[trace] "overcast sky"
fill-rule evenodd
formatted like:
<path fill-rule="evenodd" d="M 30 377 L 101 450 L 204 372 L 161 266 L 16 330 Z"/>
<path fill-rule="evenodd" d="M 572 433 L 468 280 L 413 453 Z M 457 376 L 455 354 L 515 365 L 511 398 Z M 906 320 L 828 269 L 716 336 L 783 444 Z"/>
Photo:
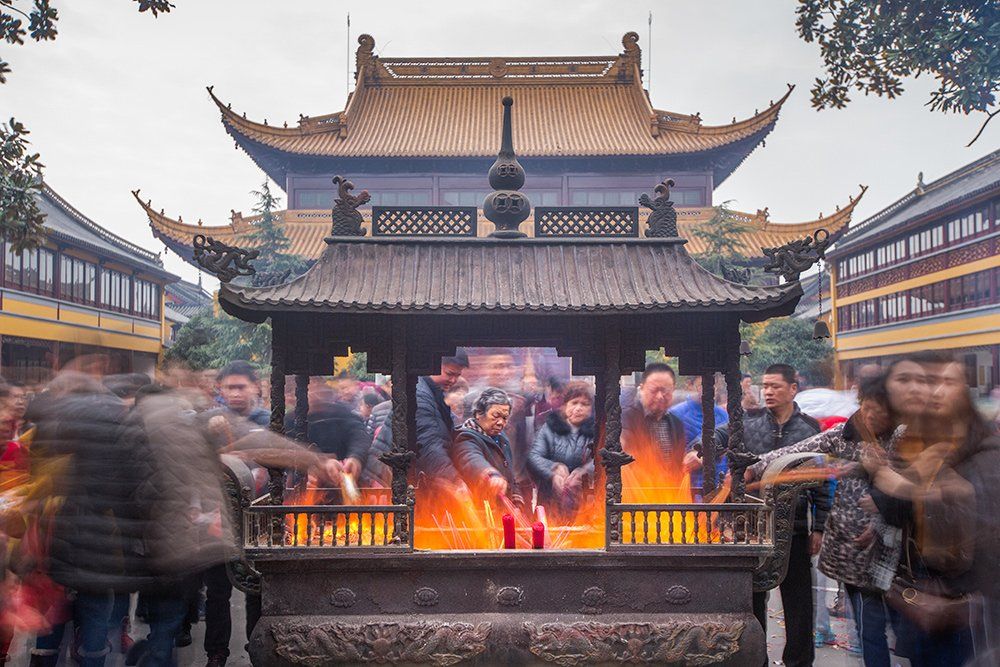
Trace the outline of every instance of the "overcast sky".
<path fill-rule="evenodd" d="M 263 174 L 227 135 L 204 87 L 214 83 L 216 93 L 250 118 L 275 124 L 343 109 L 348 71 L 360 32 L 373 34 L 378 54 L 389 56 L 598 55 L 620 53 L 623 33 L 637 30 L 654 107 L 684 113 L 700 112 L 706 125 L 750 116 L 784 93 L 786 82 L 797 86 L 771 135 L 715 193 L 715 202 L 731 199 L 737 209 L 751 211 L 768 206 L 774 222 L 797 222 L 830 212 L 866 183 L 871 188 L 855 215 L 857 222 L 881 209 L 914 187 L 919 170 L 928 182 L 1000 146 L 1000 124 L 994 123 L 972 148 L 965 148 L 982 118 L 932 113 L 923 107 L 934 84 L 928 79 L 906 82 L 906 93 L 898 100 L 858 97 L 846 110 L 816 112 L 809 106 L 809 85 L 821 72 L 817 46 L 803 43 L 795 33 L 793 0 L 668 2 L 522 1 L 337 2 L 314 0 L 174 0 L 174 11 L 157 19 L 139 13 L 131 0 L 52 0 L 60 15 L 57 41 L 3 50 L 14 71 L 0 91 L 0 115 L 25 122 L 46 165 L 46 181 L 88 217 L 132 241 L 161 252 L 129 190 L 137 188 L 157 206 L 192 223 L 201 216 L 206 225 L 227 223 L 230 209 L 248 211 Z M 165 267 L 192 280 L 198 272 L 168 252 Z M 653 10 L 652 61 L 646 16 Z M 351 41 L 347 41 L 346 14 L 351 11 Z"/>

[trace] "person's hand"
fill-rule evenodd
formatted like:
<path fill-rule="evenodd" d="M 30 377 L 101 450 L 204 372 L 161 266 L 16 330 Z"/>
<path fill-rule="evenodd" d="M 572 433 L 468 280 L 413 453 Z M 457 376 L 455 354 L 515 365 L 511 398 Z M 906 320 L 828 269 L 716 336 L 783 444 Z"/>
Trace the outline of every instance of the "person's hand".
<path fill-rule="evenodd" d="M 208 422 L 207 427 L 211 435 L 216 438 L 221 438 L 226 436 L 228 432 L 228 422 L 225 416 L 221 415 L 213 415 Z"/>
<path fill-rule="evenodd" d="M 854 543 L 863 548 L 866 548 L 873 543 L 875 536 L 875 529 L 874 524 L 869 524 L 865 529 L 858 537 L 854 538 Z"/>
<path fill-rule="evenodd" d="M 811 532 L 809 540 L 809 552 L 810 556 L 815 556 L 820 552 L 823 536 L 823 532 Z"/>
<path fill-rule="evenodd" d="M 870 515 L 875 515 L 879 513 L 878 508 L 870 494 L 864 494 L 859 500 L 858 505 L 863 511 Z"/>
<path fill-rule="evenodd" d="M 497 496 L 506 494 L 508 489 L 508 484 L 505 478 L 498 474 L 490 474 L 487 478 L 485 484 L 490 493 Z"/>
<path fill-rule="evenodd" d="M 753 482 L 758 478 L 757 472 L 755 466 L 750 466 L 745 468 L 743 474 L 744 483 L 748 484 Z"/>
<path fill-rule="evenodd" d="M 335 486 L 339 486 L 341 481 L 341 477 L 343 470 L 342 463 L 335 458 L 331 457 L 324 460 L 320 467 L 321 474 Z"/>
<path fill-rule="evenodd" d="M 586 474 L 583 468 L 575 468 L 569 475 L 566 481 L 566 490 L 576 490 L 582 487 Z"/>
<path fill-rule="evenodd" d="M 362 469 L 361 463 L 357 458 L 350 457 L 340 463 L 341 465 L 343 473 L 348 474 L 355 478 L 356 481 Z"/>
<path fill-rule="evenodd" d="M 860 457 L 862 464 L 869 476 L 873 477 L 883 468 L 889 465 L 884 450 L 879 446 L 872 443 L 863 443 Z"/>
<path fill-rule="evenodd" d="M 703 464 L 699 452 L 693 450 L 686 453 L 683 460 L 684 469 L 689 472 L 700 469 Z"/>

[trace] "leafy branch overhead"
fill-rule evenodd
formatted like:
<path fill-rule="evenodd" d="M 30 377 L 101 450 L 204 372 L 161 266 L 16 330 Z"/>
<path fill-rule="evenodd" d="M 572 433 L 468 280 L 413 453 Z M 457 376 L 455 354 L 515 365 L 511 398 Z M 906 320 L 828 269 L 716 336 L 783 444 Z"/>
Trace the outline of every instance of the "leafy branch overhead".
<path fill-rule="evenodd" d="M 43 165 L 38 154 L 32 152 L 27 137 L 29 132 L 23 124 L 12 118 L 0 127 L 0 233 L 0 239 L 10 242 L 17 251 L 36 246 L 40 241 L 45 216 L 38 207 L 37 198 L 43 187 Z M 11 46 L 24 46 L 26 37 L 38 42 L 55 40 L 57 36 L 58 11 L 49 0 L 0 0 L 0 40 Z M 171 11 L 173 5 L 165 0 L 132 0 L 139 4 L 139 12 L 149 12 L 154 16 Z M 0 57 L 0 84 L 5 84 L 12 71 L 9 63 Z"/>
<path fill-rule="evenodd" d="M 995 110 L 1000 74 L 1000 4 L 982 0 L 922 0 L 918 2 L 899 0 L 800 0 L 796 20 L 797 33 L 807 42 L 819 45 L 827 76 L 817 78 L 812 88 L 812 105 L 818 109 L 842 108 L 849 102 L 852 90 L 892 98 L 903 93 L 903 78 L 927 74 L 937 79 L 938 85 L 927 103 L 932 111 L 962 113 L 983 112 L 988 114 L 983 126 L 1000 110 Z"/>

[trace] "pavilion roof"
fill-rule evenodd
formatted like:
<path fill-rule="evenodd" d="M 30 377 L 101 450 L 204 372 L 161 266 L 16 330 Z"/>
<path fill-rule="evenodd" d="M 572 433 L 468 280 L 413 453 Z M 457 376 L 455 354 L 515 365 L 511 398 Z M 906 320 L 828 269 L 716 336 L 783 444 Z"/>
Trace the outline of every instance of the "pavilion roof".
<path fill-rule="evenodd" d="M 846 206 L 837 208 L 834 213 L 805 222 L 795 223 L 771 222 L 766 209 L 751 213 L 733 212 L 740 222 L 749 229 L 739 236 L 739 251 L 749 258 L 761 256 L 761 247 L 776 247 L 814 233 L 822 227 L 833 236 L 848 226 L 855 207 L 867 189 L 863 187 L 859 195 L 850 198 Z M 196 224 L 185 223 L 182 218 L 168 217 L 163 210 L 154 209 L 150 201 L 140 199 L 138 190 L 133 193 L 147 215 L 153 234 L 186 260 L 191 261 L 193 237 L 198 234 L 205 234 L 230 245 L 253 246 L 245 237 L 258 218 L 233 211 L 229 225 L 204 226 L 200 219 Z M 330 210 L 295 210 L 276 213 L 291 244 L 288 252 L 310 260 L 318 258 L 324 248 L 323 239 L 329 234 L 332 222 Z M 679 235 L 688 240 L 686 248 L 692 255 L 706 252 L 707 243 L 693 232 L 709 221 L 717 213 L 714 207 L 677 208 Z M 479 211 L 480 235 L 487 235 L 493 229 Z M 521 227 L 529 236 L 533 236 L 534 221 L 532 215 Z M 640 210 L 640 233 L 644 233 L 649 211 Z M 364 225 L 370 234 L 370 210 L 362 210 Z"/>
<path fill-rule="evenodd" d="M 373 54 L 374 39 L 362 34 L 357 55 L 356 86 L 343 111 L 316 117 L 302 116 L 296 125 L 251 121 L 220 100 L 209 87 L 227 130 L 258 163 L 262 147 L 288 155 L 352 158 L 363 157 L 495 157 L 501 119 L 495 111 L 504 96 L 513 96 L 518 107 L 513 137 L 519 157 L 630 156 L 690 155 L 737 145 L 737 165 L 773 128 L 792 86 L 779 100 L 748 118 L 721 125 L 703 125 L 699 114 L 682 114 L 653 108 L 642 86 L 638 35 L 628 32 L 623 39 L 624 52 L 613 56 L 526 58 L 385 58 Z"/>
<path fill-rule="evenodd" d="M 728 282 L 703 269 L 686 253 L 681 239 L 566 239 L 540 238 L 511 241 L 492 238 L 416 237 L 401 238 L 331 237 L 321 257 L 305 274 L 285 284 L 266 287 L 250 287 L 229 283 L 221 285 L 218 298 L 225 309 L 245 319 L 261 319 L 274 312 L 421 314 L 434 313 L 485 314 L 489 313 L 608 314 L 731 311 L 750 322 L 791 313 L 802 293 L 798 281 L 770 287 L 750 286 Z"/>

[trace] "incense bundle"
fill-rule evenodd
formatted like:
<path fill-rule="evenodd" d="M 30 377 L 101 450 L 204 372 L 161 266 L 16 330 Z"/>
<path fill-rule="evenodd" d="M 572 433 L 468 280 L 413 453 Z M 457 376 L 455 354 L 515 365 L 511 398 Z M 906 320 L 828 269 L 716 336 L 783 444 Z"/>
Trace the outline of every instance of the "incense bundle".
<path fill-rule="evenodd" d="M 516 549 L 515 519 L 513 515 L 509 513 L 502 514 L 502 520 L 504 536 L 504 549 Z"/>

